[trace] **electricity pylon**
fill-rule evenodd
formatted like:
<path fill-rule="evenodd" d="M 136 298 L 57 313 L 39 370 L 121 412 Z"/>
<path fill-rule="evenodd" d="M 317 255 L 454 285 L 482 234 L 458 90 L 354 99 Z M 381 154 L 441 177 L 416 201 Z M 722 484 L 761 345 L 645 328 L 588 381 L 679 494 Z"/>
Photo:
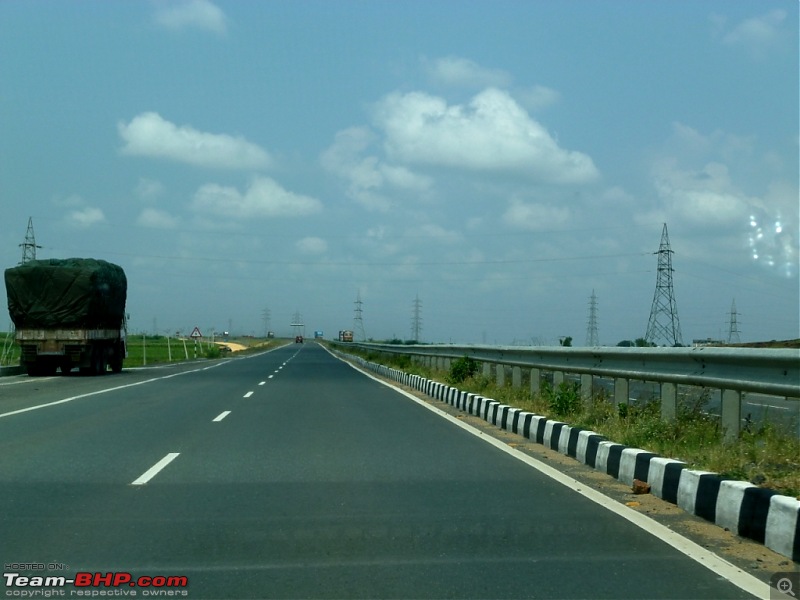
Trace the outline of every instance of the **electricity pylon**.
<path fill-rule="evenodd" d="M 657 280 L 645 339 L 648 343 L 656 345 L 659 340 L 663 340 L 669 346 L 682 346 L 683 344 L 673 287 L 672 251 L 670 245 L 666 222 L 664 224 L 658 253 Z"/>
<path fill-rule="evenodd" d="M 36 260 L 36 250 L 41 248 L 41 246 L 36 245 L 34 231 L 32 221 L 32 217 L 29 217 L 25 239 L 23 243 L 19 245 L 22 249 L 22 260 L 20 264 L 24 264 L 32 260 Z"/>
<path fill-rule="evenodd" d="M 729 330 L 727 344 L 736 344 L 740 343 L 740 334 L 738 326 L 735 299 L 732 302 L 730 314 Z"/>
<path fill-rule="evenodd" d="M 590 347 L 595 347 L 600 345 L 599 340 L 597 320 L 597 300 L 594 289 L 590 298 L 589 307 L 589 317 L 587 326 L 586 341 L 586 345 Z"/>
<path fill-rule="evenodd" d="M 366 341 L 366 336 L 363 321 L 363 316 L 362 303 L 360 296 L 360 289 L 357 293 L 357 298 L 355 302 L 354 317 L 354 332 L 360 341 Z"/>
<path fill-rule="evenodd" d="M 422 329 L 422 322 L 421 311 L 422 303 L 417 294 L 414 301 L 413 307 L 411 331 L 412 333 L 412 340 L 419 343 L 420 337 L 420 333 Z"/>

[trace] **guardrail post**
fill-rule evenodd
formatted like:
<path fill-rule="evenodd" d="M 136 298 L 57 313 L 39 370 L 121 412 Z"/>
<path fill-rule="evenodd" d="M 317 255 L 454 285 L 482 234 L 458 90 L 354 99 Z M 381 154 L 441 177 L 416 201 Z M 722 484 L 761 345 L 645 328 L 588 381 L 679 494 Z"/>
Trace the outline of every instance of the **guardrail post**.
<path fill-rule="evenodd" d="M 541 370 L 537 368 L 531 368 L 530 373 L 530 390 L 532 395 L 537 395 L 540 393 L 541 385 Z"/>
<path fill-rule="evenodd" d="M 675 419 L 677 415 L 677 384 L 669 382 L 661 382 L 661 416 L 663 420 L 670 421 Z"/>
<path fill-rule="evenodd" d="M 619 407 L 621 405 L 629 405 L 629 380 L 625 378 L 615 378 L 614 383 L 614 403 L 615 407 Z"/>
<path fill-rule="evenodd" d="M 451 368 L 451 359 L 449 358 L 445 358 L 443 362 L 444 362 L 443 366 L 445 371 L 449 372 Z"/>
<path fill-rule="evenodd" d="M 496 364 L 496 383 L 498 387 L 503 387 L 505 384 L 505 366 L 501 364 Z"/>
<path fill-rule="evenodd" d="M 580 383 L 581 387 L 580 391 L 580 395 L 585 405 L 589 404 L 591 402 L 593 389 L 593 376 L 590 374 L 582 374 L 581 376 Z"/>
<path fill-rule="evenodd" d="M 483 376 L 487 378 L 491 377 L 491 363 L 485 362 L 483 364 Z"/>
<path fill-rule="evenodd" d="M 565 380 L 565 373 L 561 371 L 553 371 L 553 385 L 554 389 L 559 387 Z"/>
<path fill-rule="evenodd" d="M 522 375 L 521 368 L 515 365 L 512 369 L 512 387 L 516 388 L 520 388 L 522 384 Z"/>
<path fill-rule="evenodd" d="M 741 426 L 741 402 L 742 392 L 735 390 L 730 390 L 726 389 L 721 391 L 721 424 L 725 441 L 732 441 L 737 439 L 739 435 Z"/>

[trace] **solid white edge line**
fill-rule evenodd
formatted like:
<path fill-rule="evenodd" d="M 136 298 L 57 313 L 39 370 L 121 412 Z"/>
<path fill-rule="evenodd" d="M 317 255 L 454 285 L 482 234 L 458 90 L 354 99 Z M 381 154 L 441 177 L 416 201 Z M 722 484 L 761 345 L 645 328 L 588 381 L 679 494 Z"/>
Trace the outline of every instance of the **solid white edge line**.
<path fill-rule="evenodd" d="M 195 373 L 225 365 L 232 363 L 226 360 L 225 362 L 220 362 L 210 366 L 184 371 L 150 379 L 87 393 L 44 404 L 28 407 L 0 414 L 0 418 L 8 417 L 69 402 L 80 399 L 141 385 L 188 374 Z M 233 360 L 248 360 L 259 357 L 284 347 L 284 345 L 262 352 L 242 357 L 238 357 Z"/>
<path fill-rule="evenodd" d="M 333 355 L 364 375 L 396 391 L 482 440 L 492 445 L 597 504 L 616 514 L 668 544 L 688 557 L 729 581 L 741 589 L 758 598 L 768 598 L 770 593 L 769 585 L 737 567 L 723 558 L 645 515 L 627 507 L 551 467 L 511 447 L 492 436 L 488 435 L 404 390 L 379 378 L 351 363 Z"/>
<path fill-rule="evenodd" d="M 177 457 L 181 453 L 169 453 L 141 476 L 132 482 L 131 485 L 141 485 L 145 484 Z"/>
<path fill-rule="evenodd" d="M 221 421 L 232 412 L 230 411 L 224 411 L 217 416 L 217 417 L 212 420 L 212 422 L 219 422 Z"/>

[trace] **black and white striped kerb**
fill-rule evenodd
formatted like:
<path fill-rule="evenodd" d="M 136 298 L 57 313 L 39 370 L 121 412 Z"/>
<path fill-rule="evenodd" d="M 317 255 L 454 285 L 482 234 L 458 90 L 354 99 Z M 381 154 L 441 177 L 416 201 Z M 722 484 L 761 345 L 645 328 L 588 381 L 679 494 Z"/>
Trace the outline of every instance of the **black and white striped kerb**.
<path fill-rule="evenodd" d="M 358 364 L 419 391 L 469 414 L 477 416 L 498 427 L 529 439 L 571 457 L 628 485 L 635 479 L 649 483 L 653 495 L 675 504 L 690 513 L 704 518 L 741 536 L 760 542 L 774 551 L 800 562 L 800 499 L 780 495 L 773 490 L 761 488 L 747 482 L 726 479 L 717 474 L 688 469 L 684 463 L 640 449 L 627 447 L 605 439 L 602 435 L 509 406 L 488 398 L 423 378 L 359 359 Z"/>

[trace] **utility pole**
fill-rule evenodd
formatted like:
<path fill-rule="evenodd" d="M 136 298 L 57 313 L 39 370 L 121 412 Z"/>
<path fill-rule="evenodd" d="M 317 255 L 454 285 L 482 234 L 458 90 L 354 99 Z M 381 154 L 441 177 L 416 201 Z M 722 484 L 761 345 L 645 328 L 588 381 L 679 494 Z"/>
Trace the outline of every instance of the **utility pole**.
<path fill-rule="evenodd" d="M 42 247 L 36 244 L 32 220 L 32 217 L 29 217 L 25 238 L 23 243 L 19 245 L 22 249 L 22 259 L 20 264 L 24 264 L 32 260 L 36 260 L 36 250 Z"/>
<path fill-rule="evenodd" d="M 354 302 L 355 306 L 354 313 L 354 331 L 358 336 L 360 341 L 366 341 L 365 331 L 363 321 L 362 301 L 360 295 L 360 290 L 358 290 L 356 302 Z"/>
<path fill-rule="evenodd" d="M 733 299 L 730 313 L 729 330 L 727 342 L 729 344 L 736 344 L 740 343 L 740 332 L 738 327 L 736 306 L 735 299 Z"/>
<path fill-rule="evenodd" d="M 596 347 L 600 345 L 599 340 L 597 320 L 597 300 L 594 289 L 590 298 L 589 307 L 589 315 L 586 338 L 586 345 L 590 347 Z"/>
<path fill-rule="evenodd" d="M 265 333 L 264 337 L 267 339 L 270 326 L 271 316 L 271 312 L 269 308 L 265 307 L 262 311 L 262 318 L 264 325 L 264 333 Z"/>
<path fill-rule="evenodd" d="M 657 340 L 664 340 L 668 346 L 682 346 L 683 344 L 673 287 L 672 251 L 670 245 L 666 223 L 664 223 L 658 252 L 657 279 L 645 340 L 649 343 L 656 344 Z"/>
<path fill-rule="evenodd" d="M 420 333 L 422 329 L 422 321 L 421 312 L 422 302 L 417 294 L 413 303 L 412 322 L 411 330 L 412 334 L 412 340 L 416 342 L 420 342 Z"/>

